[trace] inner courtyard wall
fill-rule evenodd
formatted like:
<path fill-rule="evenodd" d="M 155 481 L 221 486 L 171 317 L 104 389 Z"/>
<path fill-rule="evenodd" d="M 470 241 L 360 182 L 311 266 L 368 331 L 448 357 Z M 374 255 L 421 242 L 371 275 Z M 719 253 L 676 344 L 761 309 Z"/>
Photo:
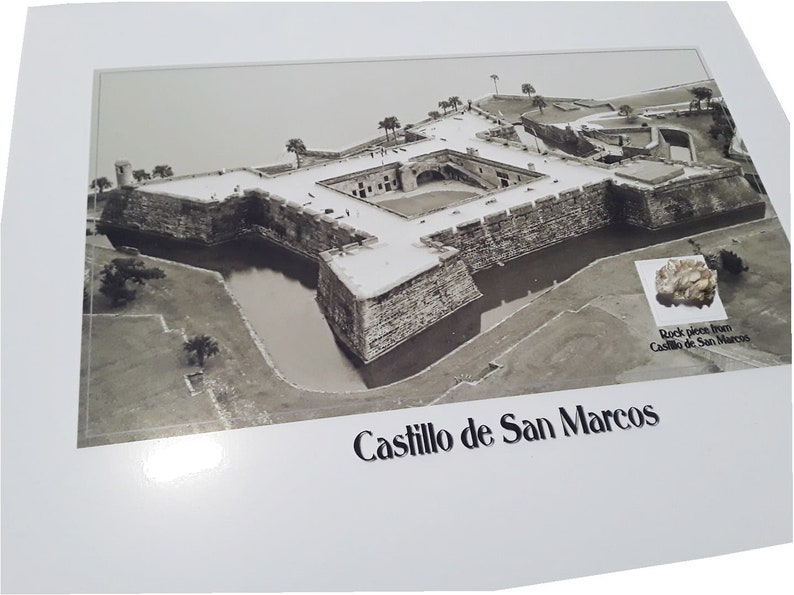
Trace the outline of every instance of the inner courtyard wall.
<path fill-rule="evenodd" d="M 344 176 L 321 181 L 320 184 L 351 196 L 359 198 L 367 198 L 384 194 L 390 191 L 400 190 L 401 186 L 398 175 L 399 163 L 383 166 L 379 166 Z"/>

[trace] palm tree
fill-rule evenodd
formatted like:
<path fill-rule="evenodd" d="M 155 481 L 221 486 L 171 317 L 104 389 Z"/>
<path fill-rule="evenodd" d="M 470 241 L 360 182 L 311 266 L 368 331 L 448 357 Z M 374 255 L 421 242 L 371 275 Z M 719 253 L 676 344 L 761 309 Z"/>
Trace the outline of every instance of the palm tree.
<path fill-rule="evenodd" d="M 491 74 L 490 77 L 493 81 L 495 89 L 495 94 L 499 95 L 498 94 L 498 92 L 497 81 L 499 80 L 499 76 L 496 74 Z"/>
<path fill-rule="evenodd" d="M 306 150 L 305 143 L 299 138 L 292 138 L 287 141 L 286 147 L 287 151 L 295 154 L 297 162 L 297 168 L 300 168 L 301 164 L 301 155 L 305 154 Z"/>
<path fill-rule="evenodd" d="M 444 114 L 446 114 L 447 109 L 451 107 L 451 105 L 448 100 L 442 100 L 438 102 L 438 107 L 442 108 L 444 110 Z"/>
<path fill-rule="evenodd" d="M 707 87 L 701 86 L 690 89 L 690 93 L 698 100 L 697 108 L 699 112 L 701 109 L 701 103 L 703 100 L 707 100 L 707 108 L 711 109 L 711 99 L 713 95 L 713 91 Z"/>
<path fill-rule="evenodd" d="M 393 116 L 390 116 L 385 119 L 388 129 L 392 130 L 393 135 L 395 142 L 397 139 L 397 134 L 396 129 L 402 127 L 397 117 Z"/>
<path fill-rule="evenodd" d="M 457 106 L 463 104 L 458 96 L 450 96 L 447 101 L 452 109 L 457 110 Z"/>
<path fill-rule="evenodd" d="M 171 166 L 163 164 L 162 165 L 158 165 L 153 168 L 152 175 L 153 177 L 157 177 L 166 178 L 174 176 Z"/>
<path fill-rule="evenodd" d="M 145 180 L 151 180 L 151 175 L 143 169 L 139 169 L 132 172 L 134 178 L 137 182 L 141 182 Z"/>
<path fill-rule="evenodd" d="M 440 112 L 434 110 L 427 113 L 428 117 L 435 120 L 436 119 L 440 118 L 441 116 Z"/>
<path fill-rule="evenodd" d="M 389 139 L 389 125 L 388 118 L 383 119 L 385 120 L 381 120 L 378 124 L 378 128 L 381 129 L 385 130 L 387 143 Z"/>
<path fill-rule="evenodd" d="M 536 92 L 536 90 L 532 84 L 530 83 L 526 83 L 522 84 L 521 89 L 522 93 L 526 93 L 530 99 L 532 94 Z"/>
<path fill-rule="evenodd" d="M 183 350 L 189 354 L 189 359 L 190 363 L 197 363 L 199 367 L 203 367 L 205 360 L 210 357 L 219 353 L 219 349 L 217 341 L 207 335 L 196 335 L 183 343 Z"/>
<path fill-rule="evenodd" d="M 543 112 L 543 107 L 547 107 L 547 103 L 543 97 L 539 95 L 535 95 L 532 99 L 532 103 L 533 107 L 536 107 L 540 109 L 541 115 Z"/>
<path fill-rule="evenodd" d="M 112 183 L 108 179 L 107 177 L 99 177 L 101 178 L 94 179 L 91 183 L 90 188 L 97 190 L 101 194 L 104 190 L 112 187 Z"/>

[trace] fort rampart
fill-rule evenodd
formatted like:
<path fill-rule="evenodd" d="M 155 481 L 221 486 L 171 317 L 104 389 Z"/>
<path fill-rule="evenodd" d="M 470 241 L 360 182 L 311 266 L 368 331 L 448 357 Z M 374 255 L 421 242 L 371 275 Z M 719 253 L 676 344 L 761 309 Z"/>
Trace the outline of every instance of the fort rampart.
<path fill-rule="evenodd" d="M 459 249 L 463 259 L 472 271 L 480 270 L 614 223 L 624 223 L 652 230 L 744 209 L 760 209 L 759 216 L 763 214 L 763 202 L 742 175 L 739 167 L 732 167 L 708 172 L 679 181 L 672 181 L 656 187 L 642 188 L 633 184 L 619 184 L 606 180 L 550 196 L 422 237 L 425 243 L 436 242 Z"/>
<path fill-rule="evenodd" d="M 437 264 L 374 295 L 357 294 L 342 281 L 329 264 L 341 252 L 334 250 L 324 253 L 320 265 L 318 285 L 318 302 L 333 331 L 348 348 L 365 362 L 375 359 L 482 295 L 476 286 L 457 250 L 448 247 L 439 249 Z M 349 255 L 368 248 L 353 248 Z"/>
<path fill-rule="evenodd" d="M 690 177 L 679 181 L 673 180 L 651 188 L 641 188 L 631 184 L 616 184 L 611 191 L 619 200 L 619 219 L 632 225 L 649 229 L 657 229 L 735 211 L 750 209 L 757 210 L 762 217 L 765 207 L 763 201 L 743 175 L 740 166 L 732 166 Z"/>
<path fill-rule="evenodd" d="M 262 190 L 249 190 L 229 196 L 222 200 L 199 201 L 160 192 L 156 193 L 146 191 L 144 186 L 108 192 L 106 205 L 100 223 L 107 228 L 119 228 L 205 244 L 213 244 L 231 240 L 249 233 L 256 233 L 300 254 L 317 259 L 320 252 L 352 243 L 360 243 L 374 237 L 368 232 L 356 229 L 330 215 L 318 212 Z"/>
<path fill-rule="evenodd" d="M 533 203 L 528 203 L 438 232 L 422 238 L 425 243 L 436 242 L 459 249 L 463 259 L 472 271 L 480 270 L 605 226 L 613 222 L 618 208 L 608 190 L 611 184 L 608 180 L 587 185 L 582 188 L 563 192 L 557 196 L 551 195 L 538 199 Z"/>
<path fill-rule="evenodd" d="M 126 229 L 183 240 L 209 244 L 226 241 L 237 237 L 245 226 L 249 205 L 243 197 L 234 196 L 221 201 L 217 200 L 202 202 L 179 196 L 147 191 L 145 185 L 137 188 L 124 188 L 104 193 L 107 197 L 100 223 L 105 227 Z"/>

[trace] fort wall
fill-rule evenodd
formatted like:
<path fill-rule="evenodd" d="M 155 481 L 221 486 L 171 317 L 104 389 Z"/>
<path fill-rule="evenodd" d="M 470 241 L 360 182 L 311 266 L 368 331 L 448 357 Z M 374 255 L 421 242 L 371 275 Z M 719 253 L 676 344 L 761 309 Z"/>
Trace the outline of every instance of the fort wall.
<path fill-rule="evenodd" d="M 347 175 L 320 181 L 321 185 L 332 188 L 340 192 L 359 198 L 366 198 L 381 195 L 387 192 L 400 189 L 400 184 L 397 173 L 400 166 L 399 162 L 386 165 L 379 166 Z"/>
<path fill-rule="evenodd" d="M 316 260 L 320 252 L 353 243 L 359 243 L 374 237 L 367 232 L 355 228 L 326 214 L 260 190 L 246 190 L 245 195 L 249 202 L 249 208 L 246 222 L 252 230 L 269 239 L 294 251 Z"/>
<path fill-rule="evenodd" d="M 422 238 L 425 243 L 436 242 L 457 248 L 470 270 L 477 271 L 533 251 L 541 249 L 610 224 L 615 220 L 617 209 L 613 197 L 608 191 L 611 182 L 603 181 L 576 189 L 541 198 L 534 202 L 522 205 L 450 228 Z"/>
<path fill-rule="evenodd" d="M 547 124 L 536 122 L 522 115 L 521 120 L 524 130 L 542 138 L 548 139 L 552 141 L 564 144 L 569 143 L 576 143 L 579 137 L 571 127 L 561 128 L 552 124 Z"/>
<path fill-rule="evenodd" d="M 352 243 L 359 243 L 374 237 L 367 232 L 357 229 L 332 217 L 260 190 L 251 190 L 219 200 L 203 202 L 168 194 L 149 192 L 141 188 L 126 188 L 106 193 L 107 200 L 100 223 L 107 226 L 165 236 L 176 239 L 211 244 L 227 241 L 252 232 L 315 260 L 320 252 Z"/>
<path fill-rule="evenodd" d="M 233 196 L 221 201 L 198 202 L 184 197 L 146 191 L 144 187 L 134 189 L 126 187 L 105 193 L 106 202 L 101 219 L 101 224 L 119 228 L 166 236 L 177 239 L 205 243 L 216 243 L 232 239 L 240 234 L 250 206 L 243 197 Z"/>
<path fill-rule="evenodd" d="M 363 361 L 368 362 L 380 356 L 481 296 L 467 268 L 457 250 L 447 248 L 440 251 L 438 264 L 395 286 L 374 297 L 356 296 L 334 273 L 328 263 L 340 252 L 332 251 L 322 254 L 318 286 L 318 302 L 335 334 Z"/>
<path fill-rule="evenodd" d="M 762 215 L 764 207 L 763 201 L 744 177 L 739 166 L 735 166 L 678 181 L 673 180 L 654 188 L 647 204 L 648 219 L 644 227 L 655 229 L 743 209 L 759 209 Z"/>

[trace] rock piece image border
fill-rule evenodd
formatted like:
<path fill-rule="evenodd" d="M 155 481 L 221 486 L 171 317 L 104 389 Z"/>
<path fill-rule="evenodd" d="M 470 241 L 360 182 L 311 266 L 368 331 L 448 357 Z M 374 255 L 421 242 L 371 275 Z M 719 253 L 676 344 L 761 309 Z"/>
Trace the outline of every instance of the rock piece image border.
<path fill-rule="evenodd" d="M 705 263 L 705 258 L 701 255 L 687 255 L 675 257 L 634 262 L 640 277 L 647 302 L 658 327 L 716 321 L 721 321 L 728 318 L 717 289 L 714 299 L 711 304 L 700 307 L 686 304 L 666 306 L 659 303 L 655 281 L 656 272 L 671 260 L 693 260 Z"/>

